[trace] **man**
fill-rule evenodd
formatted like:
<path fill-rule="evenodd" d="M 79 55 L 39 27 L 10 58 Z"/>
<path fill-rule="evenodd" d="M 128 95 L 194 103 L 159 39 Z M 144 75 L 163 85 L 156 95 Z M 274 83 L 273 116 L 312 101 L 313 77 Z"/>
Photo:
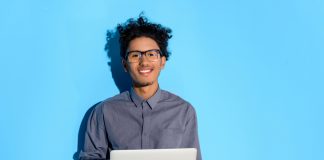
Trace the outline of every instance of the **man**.
<path fill-rule="evenodd" d="M 92 112 L 89 118 L 85 135 L 85 141 L 83 149 L 80 153 L 80 159 L 109 159 L 109 154 L 110 150 L 121 149 L 150 149 L 173 148 L 198 148 L 197 160 L 201 160 L 197 128 L 197 120 L 195 110 L 189 103 L 177 96 L 169 92 L 159 89 L 158 77 L 160 73 L 169 57 L 170 53 L 167 51 L 168 41 L 171 37 L 171 30 L 160 25 L 149 22 L 145 17 L 141 16 L 137 20 L 131 19 L 125 23 L 118 25 L 117 29 L 120 35 L 120 52 L 125 72 L 128 72 L 132 80 L 132 88 L 100 103 Z"/>

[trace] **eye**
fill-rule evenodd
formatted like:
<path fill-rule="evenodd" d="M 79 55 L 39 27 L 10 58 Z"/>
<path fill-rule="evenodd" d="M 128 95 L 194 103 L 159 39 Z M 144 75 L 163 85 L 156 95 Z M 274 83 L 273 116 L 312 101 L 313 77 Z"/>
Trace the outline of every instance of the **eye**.
<path fill-rule="evenodd" d="M 133 52 L 129 55 L 131 58 L 135 58 L 140 57 L 140 53 L 136 52 Z"/>
<path fill-rule="evenodd" d="M 152 57 L 154 57 L 158 54 L 154 51 L 151 51 L 147 53 L 147 56 Z"/>

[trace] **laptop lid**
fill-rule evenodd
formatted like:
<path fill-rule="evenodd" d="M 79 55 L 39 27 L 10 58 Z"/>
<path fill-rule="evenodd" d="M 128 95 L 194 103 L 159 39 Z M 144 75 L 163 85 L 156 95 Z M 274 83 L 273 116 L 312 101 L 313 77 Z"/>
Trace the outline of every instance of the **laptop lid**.
<path fill-rule="evenodd" d="M 179 148 L 175 149 L 151 149 L 131 150 L 112 150 L 110 153 L 110 160 L 196 160 L 197 152 L 198 151 L 194 148 Z"/>

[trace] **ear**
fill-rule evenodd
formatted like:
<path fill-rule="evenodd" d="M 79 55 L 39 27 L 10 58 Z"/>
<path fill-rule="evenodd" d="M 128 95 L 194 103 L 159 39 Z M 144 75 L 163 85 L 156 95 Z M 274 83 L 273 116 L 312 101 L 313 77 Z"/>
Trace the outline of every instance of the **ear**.
<path fill-rule="evenodd" d="M 122 63 L 124 71 L 127 72 L 128 72 L 127 63 L 125 59 L 122 59 Z"/>
<path fill-rule="evenodd" d="M 160 68 L 161 70 L 164 69 L 166 62 L 166 57 L 164 56 L 162 57 L 161 58 L 161 63 Z"/>

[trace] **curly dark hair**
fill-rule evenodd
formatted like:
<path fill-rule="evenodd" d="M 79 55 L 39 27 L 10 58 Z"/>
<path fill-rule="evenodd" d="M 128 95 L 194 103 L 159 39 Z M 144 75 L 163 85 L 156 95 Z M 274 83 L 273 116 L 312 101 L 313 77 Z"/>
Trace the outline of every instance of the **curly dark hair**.
<path fill-rule="evenodd" d="M 172 37 L 171 32 L 173 31 L 169 28 L 165 27 L 160 24 L 153 23 L 149 22 L 147 18 L 142 15 L 141 14 L 137 20 L 136 18 L 136 20 L 132 18 L 128 20 L 124 23 L 122 24 L 118 24 L 117 29 L 119 33 L 120 52 L 120 56 L 125 59 L 126 55 L 126 51 L 131 40 L 132 40 L 139 37 L 145 37 L 152 38 L 158 45 L 161 51 L 161 56 L 165 56 L 167 61 L 171 53 L 169 52 L 167 48 L 168 44 L 168 40 Z"/>

